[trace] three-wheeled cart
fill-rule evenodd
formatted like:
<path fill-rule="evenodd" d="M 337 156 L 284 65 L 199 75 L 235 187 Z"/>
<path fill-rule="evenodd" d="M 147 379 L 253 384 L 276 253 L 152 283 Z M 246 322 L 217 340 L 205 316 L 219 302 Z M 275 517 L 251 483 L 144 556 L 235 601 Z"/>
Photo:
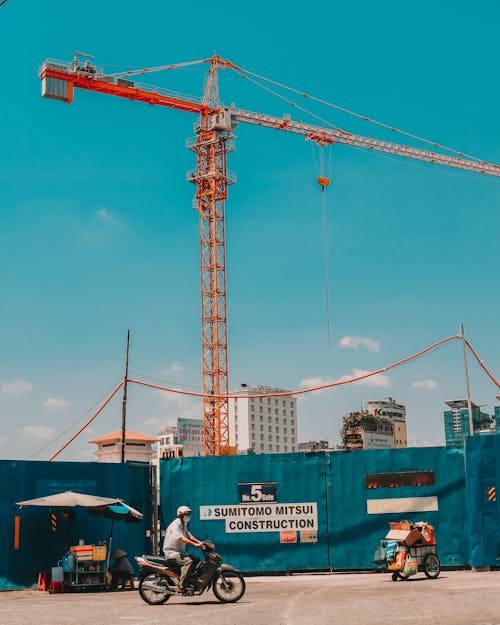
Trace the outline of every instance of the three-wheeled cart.
<path fill-rule="evenodd" d="M 390 530 L 375 552 L 374 562 L 380 565 L 385 565 L 392 574 L 392 581 L 407 579 L 418 572 L 423 572 L 428 578 L 433 579 L 437 578 L 440 572 L 441 566 L 437 551 L 433 527 L 425 522 L 414 523 L 407 521 L 402 521 L 397 523 L 389 522 Z"/>
<path fill-rule="evenodd" d="M 436 551 L 436 545 L 415 545 L 412 547 L 408 547 L 406 559 L 418 562 L 418 571 L 423 573 L 430 579 L 434 579 L 438 577 L 441 567 L 439 558 Z M 399 579 L 406 580 L 411 575 L 405 575 L 404 568 L 397 570 L 393 570 L 392 575 L 392 580 L 396 581 Z"/>

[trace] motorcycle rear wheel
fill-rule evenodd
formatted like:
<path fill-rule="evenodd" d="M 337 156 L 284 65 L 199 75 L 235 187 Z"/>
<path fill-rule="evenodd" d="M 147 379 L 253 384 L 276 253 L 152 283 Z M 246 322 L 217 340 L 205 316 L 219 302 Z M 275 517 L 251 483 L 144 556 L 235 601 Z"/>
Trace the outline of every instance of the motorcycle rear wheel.
<path fill-rule="evenodd" d="M 225 603 L 231 603 L 239 601 L 244 594 L 246 585 L 243 576 L 239 573 L 235 571 L 223 571 L 214 578 L 213 585 L 213 591 L 216 598 Z"/>
<path fill-rule="evenodd" d="M 151 605 L 161 605 L 170 599 L 171 595 L 167 591 L 163 592 L 160 590 L 151 589 L 147 587 L 148 584 L 157 585 L 161 584 L 164 585 L 166 584 L 165 578 L 153 573 L 145 576 L 140 579 L 139 588 L 139 593 L 143 601 Z"/>

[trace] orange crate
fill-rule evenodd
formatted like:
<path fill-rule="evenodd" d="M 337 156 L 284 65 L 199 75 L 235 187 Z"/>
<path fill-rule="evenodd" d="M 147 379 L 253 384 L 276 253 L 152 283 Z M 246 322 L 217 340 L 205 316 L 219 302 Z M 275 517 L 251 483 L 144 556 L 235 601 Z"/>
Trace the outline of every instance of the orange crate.
<path fill-rule="evenodd" d="M 106 560 L 106 558 L 107 550 L 106 545 L 93 545 L 93 560 L 96 561 L 102 561 Z"/>

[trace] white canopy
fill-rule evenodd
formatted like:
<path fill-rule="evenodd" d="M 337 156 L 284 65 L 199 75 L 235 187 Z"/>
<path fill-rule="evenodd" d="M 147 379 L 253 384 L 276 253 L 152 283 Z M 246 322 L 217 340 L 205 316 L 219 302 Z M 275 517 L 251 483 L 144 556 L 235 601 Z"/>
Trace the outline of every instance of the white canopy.
<path fill-rule="evenodd" d="M 73 507 L 77 506 L 90 507 L 102 506 L 123 503 L 119 498 L 109 498 L 77 493 L 70 491 L 66 491 L 61 493 L 24 501 L 16 503 L 21 507 L 28 506 L 34 506 Z"/>

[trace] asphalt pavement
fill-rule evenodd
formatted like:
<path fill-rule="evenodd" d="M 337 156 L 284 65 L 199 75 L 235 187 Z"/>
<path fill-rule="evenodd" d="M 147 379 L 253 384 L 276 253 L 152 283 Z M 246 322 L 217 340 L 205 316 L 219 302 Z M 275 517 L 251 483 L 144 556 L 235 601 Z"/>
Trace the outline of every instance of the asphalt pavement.
<path fill-rule="evenodd" d="M 0 625 L 156 625 L 184 623 L 210 625 L 375 625 L 383 624 L 398 625 L 500 625 L 500 572 L 445 571 L 435 580 L 429 580 L 421 573 L 406 581 L 393 582 L 389 574 L 318 574 L 283 576 L 246 577 L 247 592 L 237 604 L 220 604 L 211 592 L 195 598 L 173 598 L 161 606 L 149 606 L 142 601 L 137 591 L 128 590 L 115 592 L 50 594 L 38 591 L 0 592 Z"/>

